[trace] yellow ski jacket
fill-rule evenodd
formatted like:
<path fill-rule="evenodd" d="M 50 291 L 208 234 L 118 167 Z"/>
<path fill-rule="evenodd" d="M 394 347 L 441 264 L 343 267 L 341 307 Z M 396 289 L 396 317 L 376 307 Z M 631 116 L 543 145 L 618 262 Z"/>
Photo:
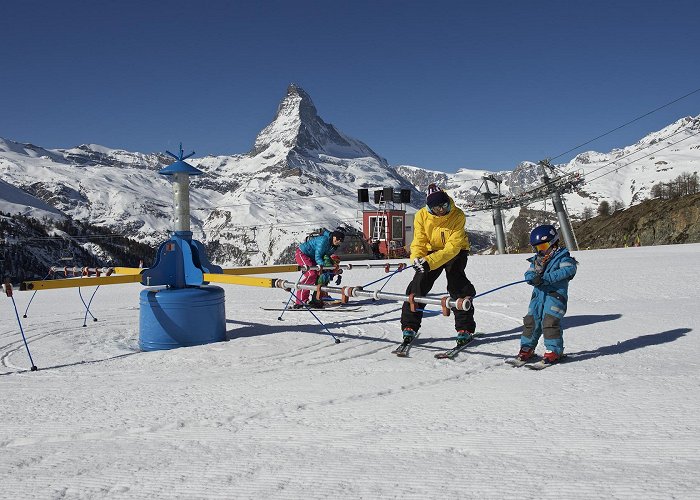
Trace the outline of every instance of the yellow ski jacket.
<path fill-rule="evenodd" d="M 468 250 L 470 246 L 465 227 L 466 219 L 463 211 L 456 206 L 450 196 L 450 210 L 447 215 L 438 217 L 430 213 L 427 207 L 421 208 L 416 214 L 414 220 L 414 236 L 410 247 L 411 251 L 410 259 L 413 260 L 424 256 L 432 271 L 447 263 L 462 250 Z"/>

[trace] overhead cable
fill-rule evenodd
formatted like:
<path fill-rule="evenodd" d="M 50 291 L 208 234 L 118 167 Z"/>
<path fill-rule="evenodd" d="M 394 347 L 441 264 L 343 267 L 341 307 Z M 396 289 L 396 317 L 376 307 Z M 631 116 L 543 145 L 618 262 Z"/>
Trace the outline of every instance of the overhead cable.
<path fill-rule="evenodd" d="M 616 131 L 639 120 L 675 103 L 692 95 L 700 91 L 700 87 L 688 93 L 652 110 L 633 119 L 600 135 L 566 151 L 550 159 L 553 160 L 561 157 L 586 145 L 610 134 L 611 133 Z"/>

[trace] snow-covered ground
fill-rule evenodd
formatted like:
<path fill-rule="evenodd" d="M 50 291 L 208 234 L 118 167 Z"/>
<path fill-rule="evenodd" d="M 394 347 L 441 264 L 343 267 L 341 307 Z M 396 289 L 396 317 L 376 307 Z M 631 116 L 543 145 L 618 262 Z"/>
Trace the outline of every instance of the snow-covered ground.
<path fill-rule="evenodd" d="M 406 360 L 390 354 L 400 339 L 398 303 L 364 303 L 358 312 L 319 312 L 329 329 L 343 341 L 336 345 L 307 312 L 289 312 L 278 322 L 278 313 L 261 310 L 260 305 L 283 305 L 284 291 L 225 285 L 229 342 L 150 353 L 137 352 L 140 284 L 101 287 L 90 310 L 100 319 L 82 328 L 84 311 L 77 289 L 38 292 L 23 324 L 38 371 L 31 373 L 10 298 L 0 301 L 0 498 L 9 498 L 700 498 L 700 372 L 699 305 L 700 244 L 683 245 L 573 252 L 580 262 L 579 273 L 571 284 L 565 338 L 569 361 L 540 372 L 507 366 L 502 360 L 517 352 L 521 321 L 529 299 L 530 287 L 521 283 L 486 295 L 476 301 L 477 328 L 486 335 L 455 360 L 436 360 L 432 354 L 453 343 L 453 320 L 438 315 L 425 318 L 420 341 Z M 527 266 L 523 255 L 471 257 L 467 270 L 479 293 L 520 279 Z M 378 278 L 381 271 L 355 269 L 344 274 L 344 284 L 363 284 Z M 392 279 L 384 290 L 402 292 L 412 270 Z M 14 292 L 20 317 L 32 295 Z M 445 290 L 441 279 L 433 292 Z M 93 290 L 82 290 L 86 301 Z"/>

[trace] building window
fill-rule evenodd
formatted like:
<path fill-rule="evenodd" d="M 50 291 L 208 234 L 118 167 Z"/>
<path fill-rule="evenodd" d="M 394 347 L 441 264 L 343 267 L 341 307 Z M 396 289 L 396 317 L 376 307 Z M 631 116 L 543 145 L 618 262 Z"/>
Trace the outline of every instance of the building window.
<path fill-rule="evenodd" d="M 369 219 L 370 239 L 379 241 L 386 240 L 386 230 L 387 222 L 386 217 L 382 216 L 370 216 Z"/>
<path fill-rule="evenodd" d="M 392 216 L 392 231 L 391 229 L 392 240 L 403 241 L 403 217 L 399 216 Z"/>

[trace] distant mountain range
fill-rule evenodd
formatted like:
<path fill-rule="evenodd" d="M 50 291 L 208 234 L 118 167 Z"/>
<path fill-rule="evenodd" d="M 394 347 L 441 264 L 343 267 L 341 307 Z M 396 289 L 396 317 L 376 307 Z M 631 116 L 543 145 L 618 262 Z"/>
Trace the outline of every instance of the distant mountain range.
<path fill-rule="evenodd" d="M 211 261 L 224 266 L 279 262 L 312 229 L 346 224 L 359 228 L 357 189 L 410 188 L 413 198 L 408 210 L 418 209 L 424 202 L 424 190 L 431 181 L 445 187 L 459 205 L 466 206 L 480 188 L 483 176 L 494 174 L 502 178 L 502 194 L 517 194 L 541 183 L 540 172 L 534 163 L 522 162 L 511 171 L 495 172 L 463 170 L 453 173 L 432 171 L 409 165 L 393 166 L 364 143 L 348 136 L 321 119 L 309 95 L 297 85 L 290 85 L 271 123 L 259 133 L 249 153 L 188 159 L 205 174 L 192 178 L 191 194 L 192 228 L 195 238 L 212 246 Z M 112 149 L 92 144 L 53 150 L 0 138 L 0 211 L 55 219 L 68 218 L 107 228 L 155 246 L 172 233 L 172 187 L 169 179 L 156 173 L 173 161 L 163 153 L 149 154 Z M 684 118 L 628 147 L 606 153 L 584 152 L 568 163 L 556 166 L 563 174 L 581 170 L 587 181 L 579 193 L 565 195 L 567 205 L 573 217 L 605 200 L 631 206 L 648 197 L 652 184 L 669 181 L 683 173 L 700 171 L 700 116 Z M 468 229 L 489 237 L 494 232 L 490 212 L 469 212 Z M 506 226 L 518 215 L 518 208 L 504 212 Z M 249 252 L 253 239 L 257 253 Z"/>

